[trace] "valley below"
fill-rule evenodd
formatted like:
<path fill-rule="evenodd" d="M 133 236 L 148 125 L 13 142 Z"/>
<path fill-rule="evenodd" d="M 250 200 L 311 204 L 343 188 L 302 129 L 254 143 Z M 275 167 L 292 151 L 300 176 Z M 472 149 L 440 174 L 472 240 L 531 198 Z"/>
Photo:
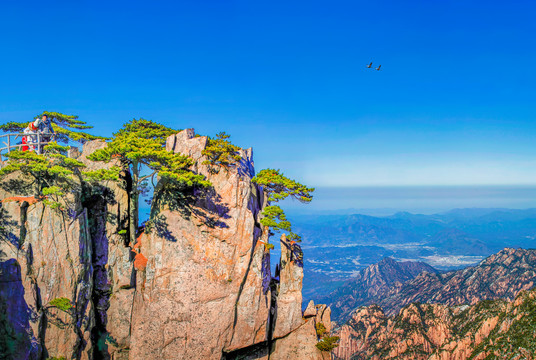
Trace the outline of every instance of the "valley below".
<path fill-rule="evenodd" d="M 536 349 L 533 320 L 536 316 L 534 285 L 536 284 L 536 252 L 533 248 L 536 231 L 536 210 L 490 209 L 456 209 L 447 212 L 430 215 L 399 213 L 385 217 L 362 215 L 323 215 L 298 217 L 297 223 L 304 236 L 304 305 L 309 299 L 330 305 L 335 335 L 340 337 L 339 346 L 333 350 L 333 360 L 379 359 L 531 359 Z"/>
<path fill-rule="evenodd" d="M 303 234 L 304 264 L 305 275 L 303 292 L 304 300 L 319 301 L 331 292 L 356 276 L 359 271 L 388 257 L 401 261 L 416 261 L 423 262 L 443 272 L 459 269 L 478 264 L 482 260 L 506 247 L 533 248 L 536 231 L 536 209 L 517 210 L 513 209 L 478 209 L 457 209 L 437 214 L 425 215 L 400 212 L 390 216 L 371 216 L 358 214 L 348 215 L 295 215 L 293 219 L 298 232 Z"/>

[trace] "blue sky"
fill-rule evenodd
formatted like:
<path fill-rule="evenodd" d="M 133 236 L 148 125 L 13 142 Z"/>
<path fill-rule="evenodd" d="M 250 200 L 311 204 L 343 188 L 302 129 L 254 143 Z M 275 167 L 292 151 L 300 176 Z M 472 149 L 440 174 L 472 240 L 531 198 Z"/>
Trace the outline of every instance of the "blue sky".
<path fill-rule="evenodd" d="M 211 135 L 225 129 L 239 146 L 253 147 L 257 168 L 274 167 L 312 186 L 536 184 L 536 105 L 536 22 L 534 1 L 309 1 L 305 2 L 211 1 L 108 1 L 23 2 L 3 1 L 0 7 L 0 121 L 27 121 L 43 110 L 73 113 L 94 125 L 96 134 L 109 134 L 131 118 L 145 117 L 177 128 L 194 127 L 199 133 Z M 380 72 L 365 67 L 370 61 L 383 66 Z"/>

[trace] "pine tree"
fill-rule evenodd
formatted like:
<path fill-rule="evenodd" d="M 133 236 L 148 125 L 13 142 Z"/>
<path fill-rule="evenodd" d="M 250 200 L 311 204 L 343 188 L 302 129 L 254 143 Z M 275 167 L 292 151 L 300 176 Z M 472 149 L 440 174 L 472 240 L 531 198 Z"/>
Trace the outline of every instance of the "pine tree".
<path fill-rule="evenodd" d="M 201 153 L 208 158 L 202 163 L 209 166 L 209 170 L 213 173 L 217 173 L 220 167 L 227 169 L 241 160 L 239 153 L 240 148 L 229 141 L 230 136 L 224 132 L 221 132 L 216 135 L 216 138 L 208 138 L 207 146 Z"/>
<path fill-rule="evenodd" d="M 87 158 L 94 161 L 110 162 L 115 159 L 121 166 L 107 170 L 102 170 L 86 172 L 84 174 L 93 180 L 118 179 L 119 170 L 130 172 L 131 186 L 127 189 L 129 193 L 129 237 L 131 244 L 135 243 L 138 226 L 139 197 L 148 180 L 158 175 L 160 179 L 175 185 L 190 187 L 198 186 L 206 187 L 211 184 L 201 175 L 193 173 L 189 168 L 193 165 L 193 160 L 186 156 L 167 151 L 164 146 L 167 137 L 179 131 L 145 119 L 133 120 L 127 123 L 113 136 L 112 141 L 108 143 L 106 148 L 99 149 Z M 142 175 L 142 167 L 149 170 L 148 174 Z"/>
<path fill-rule="evenodd" d="M 303 203 L 309 203 L 313 197 L 314 188 L 309 188 L 283 175 L 280 170 L 268 169 L 263 169 L 251 180 L 255 183 L 262 186 L 264 191 L 268 196 L 268 204 L 264 209 L 262 213 L 263 217 L 260 222 L 271 230 L 276 232 L 283 231 L 288 233 L 287 238 L 292 241 L 301 241 L 301 237 L 292 231 L 292 226 L 282 208 L 278 205 L 270 205 L 274 202 L 278 202 L 289 197 L 293 198 Z"/>
<path fill-rule="evenodd" d="M 56 141 L 67 144 L 70 140 L 83 143 L 87 141 L 98 139 L 106 139 L 104 138 L 79 131 L 93 128 L 93 126 L 87 125 L 86 122 L 79 120 L 77 115 L 66 115 L 61 113 L 45 111 L 43 113 L 36 116 L 33 121 L 46 115 L 51 122 L 53 128 L 56 134 Z M 29 123 L 9 122 L 8 123 L 0 125 L 0 130 L 13 133 L 22 133 Z"/>
<path fill-rule="evenodd" d="M 69 147 L 58 145 L 55 141 L 45 146 L 42 155 L 31 151 L 12 151 L 6 154 L 7 161 L 7 165 L 0 169 L 0 180 L 4 180 L 9 174 L 18 173 L 22 175 L 8 183 L 13 190 L 22 194 L 33 194 L 36 200 L 42 200 L 45 204 L 55 208 L 60 208 L 65 203 L 66 195 L 78 187 L 80 183 L 80 170 L 86 166 L 79 161 L 74 159 L 68 158 L 66 154 Z"/>

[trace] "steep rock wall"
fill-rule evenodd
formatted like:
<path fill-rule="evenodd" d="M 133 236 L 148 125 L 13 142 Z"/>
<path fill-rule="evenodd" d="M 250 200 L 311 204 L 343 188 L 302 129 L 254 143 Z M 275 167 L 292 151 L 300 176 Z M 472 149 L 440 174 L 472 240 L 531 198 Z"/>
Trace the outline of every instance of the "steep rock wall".
<path fill-rule="evenodd" d="M 88 209 L 89 217 L 89 225 L 93 248 L 92 263 L 94 271 L 92 297 L 93 320 L 91 337 L 93 346 L 86 351 L 92 359 L 127 359 L 130 345 L 130 321 L 135 288 L 135 272 L 132 262 L 134 255 L 131 250 L 127 235 L 121 233 L 128 229 L 128 207 L 129 202 L 127 189 L 129 181 L 128 177 L 123 176 L 120 182 L 105 181 L 92 185 L 90 189 L 86 189 L 86 197 L 83 205 Z M 78 158 L 90 170 L 109 168 L 117 163 L 105 164 L 88 160 L 87 157 L 96 150 L 106 147 L 106 142 L 96 140 L 85 144 L 83 151 Z"/>
<path fill-rule="evenodd" d="M 68 214 L 53 210 L 36 201 L 33 197 L 13 197 L 3 190 L 0 196 L 3 200 L 1 219 L 3 235 L 0 244 L 1 267 L 0 280 L 9 284 L 0 294 L 0 302 L 11 320 L 10 325 L 25 331 L 18 333 L 17 344 L 30 344 L 25 354 L 16 353 L 13 358 L 41 359 L 50 356 L 64 356 L 70 358 L 82 358 L 84 349 L 90 340 L 90 306 L 93 271 L 91 262 L 92 248 L 88 229 L 87 212 L 76 202 L 75 208 Z M 67 311 L 63 311 L 51 305 L 51 301 L 61 297 L 69 299 L 74 306 Z"/>
<path fill-rule="evenodd" d="M 0 326 L 0 334 L 15 359 L 45 359 L 49 356 L 64 356 L 69 359 L 245 359 L 325 359 L 328 355 L 316 349 L 316 321 L 329 322 L 325 307 L 315 307 L 305 318 L 301 312 L 302 255 L 299 246 L 282 239 L 285 248 L 281 261 L 279 279 L 273 279 L 270 270 L 270 253 L 265 246 L 270 233 L 259 224 L 260 214 L 267 201 L 261 188 L 251 182 L 254 172 L 251 149 L 241 151 L 242 161 L 236 166 L 218 170 L 203 163 L 207 159 L 201 154 L 209 139 L 195 135 L 191 128 L 168 138 L 167 149 L 187 155 L 194 159 L 193 171 L 204 175 L 213 185 L 212 189 L 187 193 L 166 191 L 165 183 L 158 182 L 150 221 L 146 230 L 140 233 L 135 244 L 128 243 L 128 202 L 129 174 L 124 174 L 120 183 L 83 184 L 80 193 L 74 194 L 75 210 L 66 216 L 28 198 L 2 202 L 0 222 L 0 282 L 8 284 L 0 289 L 0 310 L 6 309 L 5 326 Z M 86 158 L 95 150 L 107 146 L 102 140 L 86 143 L 83 153 L 70 152 L 90 169 L 107 168 L 114 164 L 94 163 Z M 75 307 L 69 314 L 47 305 L 56 297 L 70 298 Z M 17 194 L 2 191 L 0 200 Z"/>
<path fill-rule="evenodd" d="M 261 284 L 264 276 L 271 276 L 262 272 L 262 260 L 267 255 L 262 244 L 258 240 L 265 236 L 258 222 L 258 216 L 265 201 L 263 193 L 250 181 L 254 175 L 251 150 L 241 151 L 242 161 L 235 167 L 221 169 L 216 174 L 203 164 L 204 158 L 201 153 L 207 142 L 207 137 L 195 137 L 192 130 L 186 130 L 168 139 L 168 150 L 191 156 L 195 160 L 194 171 L 204 175 L 213 185 L 213 189 L 201 194 L 195 194 L 191 203 L 172 198 L 160 201 L 161 207 L 151 220 L 156 223 L 150 233 L 142 235 L 136 245 L 137 257 L 139 261 L 136 292 L 132 315 L 132 336 L 130 358 L 159 358 L 176 359 L 187 358 L 220 359 L 223 353 L 266 341 L 270 296 L 269 290 L 264 292 Z M 165 195 L 156 193 L 155 198 Z"/>

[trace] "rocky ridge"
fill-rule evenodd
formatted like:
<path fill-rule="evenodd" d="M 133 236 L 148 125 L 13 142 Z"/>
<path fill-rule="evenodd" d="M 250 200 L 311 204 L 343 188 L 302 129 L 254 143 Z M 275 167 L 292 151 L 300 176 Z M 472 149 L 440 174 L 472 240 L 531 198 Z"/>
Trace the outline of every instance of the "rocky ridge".
<path fill-rule="evenodd" d="M 378 263 L 369 266 L 358 273 L 356 277 L 350 280 L 333 292 L 327 297 L 322 300 L 330 304 L 332 311 L 332 318 L 339 323 L 342 323 L 349 317 L 350 313 L 358 307 L 375 303 L 382 299 L 393 288 L 400 288 L 403 283 L 413 279 L 424 271 L 431 273 L 438 272 L 433 267 L 421 262 L 398 262 L 391 258 L 387 257 Z"/>
<path fill-rule="evenodd" d="M 361 270 L 356 278 L 349 281 L 323 299 L 332 309 L 334 320 L 341 324 L 345 322 L 352 311 L 361 306 L 374 304 L 378 305 L 389 315 L 395 315 L 403 307 L 413 302 L 428 303 L 438 303 L 451 306 L 465 304 L 474 304 L 482 300 L 504 299 L 512 301 L 520 291 L 531 289 L 536 283 L 536 250 L 515 249 L 507 248 L 485 259 L 475 266 L 459 270 L 442 273 L 423 263 L 411 262 L 397 262 L 392 259 L 387 258 L 378 263 Z"/>
<path fill-rule="evenodd" d="M 536 290 L 522 291 L 512 303 L 504 300 L 485 300 L 471 306 L 466 305 L 452 307 L 438 304 L 412 304 L 403 308 L 398 315 L 389 317 L 376 305 L 360 308 L 353 313 L 351 318 L 340 330 L 340 346 L 334 350 L 334 360 L 365 359 L 377 360 L 384 359 L 446 360 L 457 359 L 532 359 L 536 356 L 536 340 L 534 336 L 536 320 Z"/>
<path fill-rule="evenodd" d="M 413 302 L 428 303 L 438 303 L 451 306 L 466 304 L 472 305 L 482 300 L 504 299 L 512 301 L 520 291 L 532 289 L 536 283 L 536 250 L 531 250 L 507 248 L 481 261 L 478 265 L 455 271 L 444 273 L 424 272 L 398 287 L 391 288 L 387 294 L 376 302 L 389 315 L 395 314 L 403 307 Z"/>
<path fill-rule="evenodd" d="M 330 357 L 315 347 L 317 340 L 315 326 L 318 321 L 330 328 L 329 310 L 324 306 L 313 306 L 304 317 L 301 311 L 302 258 L 300 246 L 282 237 L 282 255 L 277 278 L 270 273 L 270 255 L 267 247 L 268 231 L 259 224 L 259 216 L 267 200 L 261 188 L 251 182 L 254 172 L 251 149 L 241 151 L 242 160 L 237 166 L 215 172 L 203 164 L 207 138 L 195 135 L 192 128 L 167 138 L 166 150 L 188 155 L 194 159 L 193 171 L 204 175 L 214 186 L 208 191 L 198 191 L 179 197 L 168 191 L 162 182 L 157 183 L 149 227 L 139 234 L 136 244 L 129 244 L 123 230 L 127 228 L 129 174 L 124 174 L 122 183 L 104 182 L 89 189 L 85 183 L 74 195 L 75 211 L 67 215 L 47 208 L 30 197 L 22 198 L 7 190 L 0 191 L 1 206 L 0 277 L 0 307 L 6 318 L 0 327 L 0 333 L 6 334 L 4 347 L 17 359 L 43 359 L 63 356 L 69 359 L 321 359 Z M 87 143 L 78 158 L 91 168 L 111 165 L 96 164 L 85 158 L 92 152 L 107 145 L 99 140 Z M 51 300 L 66 297 L 73 306 L 63 309 L 51 305 Z"/>

